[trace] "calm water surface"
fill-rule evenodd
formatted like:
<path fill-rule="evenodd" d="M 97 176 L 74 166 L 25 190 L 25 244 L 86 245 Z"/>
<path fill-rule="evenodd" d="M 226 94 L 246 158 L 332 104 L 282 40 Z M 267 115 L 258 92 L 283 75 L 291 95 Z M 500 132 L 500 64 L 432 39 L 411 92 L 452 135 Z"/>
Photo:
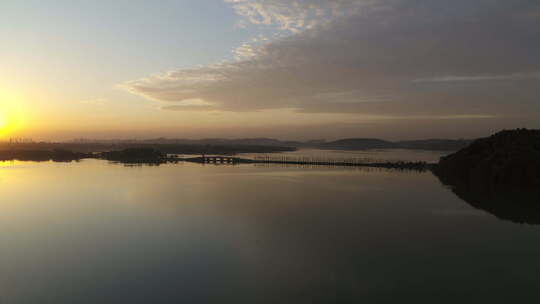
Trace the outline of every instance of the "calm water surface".
<path fill-rule="evenodd" d="M 47 163 L 13 162 L 0 164 L 0 304 L 39 303 L 413 303 L 507 303 L 536 298 L 540 271 L 540 230 L 538 226 L 514 224 L 472 207 L 457 197 L 431 174 L 380 170 L 262 166 L 221 166 L 190 164 L 130 167 L 93 160 L 77 163 Z"/>

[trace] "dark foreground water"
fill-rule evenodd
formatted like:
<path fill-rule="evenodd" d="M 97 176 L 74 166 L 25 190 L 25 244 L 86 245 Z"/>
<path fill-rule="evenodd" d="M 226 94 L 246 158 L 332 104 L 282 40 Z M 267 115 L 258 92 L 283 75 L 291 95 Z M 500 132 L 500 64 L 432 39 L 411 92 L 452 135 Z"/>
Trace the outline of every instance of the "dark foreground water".
<path fill-rule="evenodd" d="M 218 166 L 190 164 L 132 167 L 91 160 L 78 163 L 3 163 L 0 168 L 0 304 L 121 303 L 500 303 L 533 302 L 540 297 L 537 288 L 540 284 L 540 226 L 516 224 L 472 207 L 457 197 L 430 173 L 401 172 L 382 170 L 261 166 Z"/>

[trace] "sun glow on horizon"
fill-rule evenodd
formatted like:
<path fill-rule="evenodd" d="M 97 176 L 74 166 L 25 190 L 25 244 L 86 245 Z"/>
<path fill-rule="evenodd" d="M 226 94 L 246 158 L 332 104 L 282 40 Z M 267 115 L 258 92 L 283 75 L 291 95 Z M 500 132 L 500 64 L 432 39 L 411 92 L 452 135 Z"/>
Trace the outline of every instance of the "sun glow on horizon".
<path fill-rule="evenodd" d="M 4 139 L 20 129 L 22 127 L 24 115 L 21 109 L 19 99 L 12 95 L 8 96 L 4 90 L 4 94 L 0 94 L 0 139 Z"/>
<path fill-rule="evenodd" d="M 11 133 L 16 129 L 16 125 L 13 120 L 11 120 L 5 112 L 0 112 L 0 138 L 3 138 Z"/>

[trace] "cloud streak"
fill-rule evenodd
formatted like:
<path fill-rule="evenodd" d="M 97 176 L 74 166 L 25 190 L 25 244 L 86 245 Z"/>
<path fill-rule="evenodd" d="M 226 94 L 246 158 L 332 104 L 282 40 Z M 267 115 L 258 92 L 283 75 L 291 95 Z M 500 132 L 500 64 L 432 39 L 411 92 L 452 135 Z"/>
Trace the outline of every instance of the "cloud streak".
<path fill-rule="evenodd" d="M 164 109 L 186 111 L 209 110 L 243 112 L 276 109 L 292 109 L 305 113 L 355 113 L 412 117 L 420 115 L 478 117 L 520 114 L 525 110 L 530 115 L 540 115 L 539 95 L 540 77 L 540 20 L 534 12 L 540 11 L 540 5 L 537 1 L 523 0 L 449 0 L 344 0 L 338 1 L 226 0 L 247 25 L 276 27 L 286 34 L 277 38 L 244 45 L 238 49 L 236 61 L 178 70 L 127 82 L 122 85 L 129 92 L 165 103 Z"/>
<path fill-rule="evenodd" d="M 428 78 L 417 79 L 413 81 L 419 83 L 426 82 L 424 83 L 455 82 L 460 82 L 493 81 L 510 81 L 533 80 L 540 79 L 540 72 L 535 72 L 531 73 L 519 73 L 503 75 L 482 75 L 460 76 L 448 76 Z"/>

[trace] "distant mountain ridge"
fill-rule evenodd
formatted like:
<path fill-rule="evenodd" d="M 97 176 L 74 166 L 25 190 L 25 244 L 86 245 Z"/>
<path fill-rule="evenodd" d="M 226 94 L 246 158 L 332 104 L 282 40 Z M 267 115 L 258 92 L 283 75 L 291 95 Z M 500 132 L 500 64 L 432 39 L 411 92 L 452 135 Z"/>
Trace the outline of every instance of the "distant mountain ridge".
<path fill-rule="evenodd" d="M 80 139 L 72 141 L 71 143 L 84 144 L 94 143 L 95 144 L 174 144 L 189 145 L 206 145 L 221 146 L 225 145 L 244 146 L 290 147 L 297 148 L 341 149 L 348 150 L 387 149 L 405 149 L 428 150 L 456 151 L 465 147 L 470 144 L 473 140 L 461 139 L 433 139 L 417 140 L 395 141 L 389 141 L 377 138 L 346 138 L 333 141 L 327 141 L 323 139 L 318 139 L 303 141 L 287 141 L 271 138 L 260 137 L 262 138 L 243 138 L 237 139 L 215 138 L 191 139 L 179 139 L 161 138 L 138 140 L 96 140 Z"/>
<path fill-rule="evenodd" d="M 460 140 L 442 139 L 437 139 L 415 140 L 393 142 L 372 138 L 352 138 L 348 139 L 343 139 L 326 143 L 320 147 L 330 149 L 362 150 L 367 149 L 404 149 L 427 150 L 432 150 L 451 151 L 458 150 L 467 146 L 472 142 L 472 140 L 458 139 Z"/>

